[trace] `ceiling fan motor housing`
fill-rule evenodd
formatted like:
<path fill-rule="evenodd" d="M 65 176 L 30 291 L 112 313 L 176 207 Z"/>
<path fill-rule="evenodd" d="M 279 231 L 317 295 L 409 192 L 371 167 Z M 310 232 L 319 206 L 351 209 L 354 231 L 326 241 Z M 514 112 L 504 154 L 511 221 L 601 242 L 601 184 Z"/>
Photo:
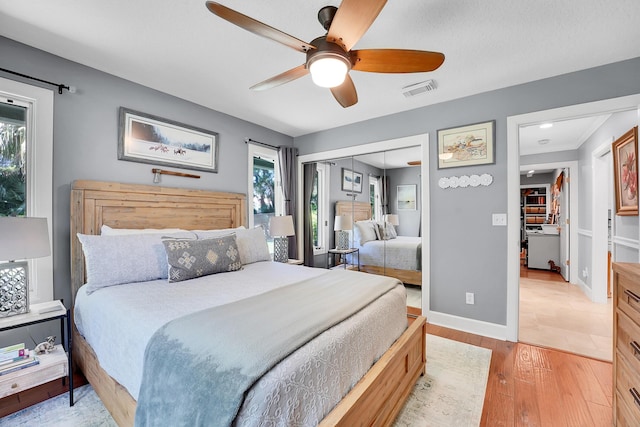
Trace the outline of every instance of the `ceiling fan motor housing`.
<path fill-rule="evenodd" d="M 338 44 L 327 41 L 324 35 L 313 40 L 310 44 L 316 47 L 316 49 L 310 49 L 306 54 L 306 66 L 308 70 L 312 63 L 318 59 L 330 57 L 338 59 L 344 62 L 347 66 L 347 70 L 351 70 L 352 66 L 350 55 L 341 48 Z"/>

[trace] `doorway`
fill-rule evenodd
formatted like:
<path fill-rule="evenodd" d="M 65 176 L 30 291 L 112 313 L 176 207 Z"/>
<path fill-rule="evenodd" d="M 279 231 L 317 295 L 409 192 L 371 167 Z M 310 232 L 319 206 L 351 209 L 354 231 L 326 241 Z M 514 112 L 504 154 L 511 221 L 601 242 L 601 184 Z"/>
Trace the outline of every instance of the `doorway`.
<path fill-rule="evenodd" d="M 573 118 L 631 110 L 637 110 L 640 103 L 640 94 L 543 111 L 508 117 L 507 122 L 507 135 L 509 143 L 507 150 L 507 172 L 508 214 L 507 291 L 507 339 L 514 342 L 518 341 L 520 294 L 519 286 L 520 268 L 520 192 L 519 183 L 520 163 L 519 130 L 522 126 L 538 123 L 562 120 Z M 578 276 L 578 264 L 577 245 L 573 245 L 570 249 L 570 256 L 572 260 L 570 268 L 570 277 L 574 278 Z M 570 228 L 576 228 L 577 234 L 577 221 L 571 221 Z M 571 191 L 575 195 L 580 193 L 577 191 Z M 574 174 L 574 179 L 580 175 Z"/>

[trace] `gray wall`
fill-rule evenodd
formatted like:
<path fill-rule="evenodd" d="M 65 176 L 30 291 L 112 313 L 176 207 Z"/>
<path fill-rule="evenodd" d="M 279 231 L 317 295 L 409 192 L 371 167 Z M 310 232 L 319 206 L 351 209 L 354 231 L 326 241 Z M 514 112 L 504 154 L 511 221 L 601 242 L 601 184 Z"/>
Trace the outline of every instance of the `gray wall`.
<path fill-rule="evenodd" d="M 245 136 L 274 145 L 292 145 L 292 138 L 257 125 L 232 117 L 64 59 L 0 36 L 0 67 L 47 80 L 77 86 L 77 93 L 71 94 L 66 91 L 60 96 L 54 89 L 53 217 L 54 297 L 65 301 L 65 305 L 70 306 L 69 196 L 71 183 L 78 179 L 113 181 L 141 184 L 152 184 L 151 165 L 117 160 L 118 124 L 118 107 L 123 106 L 219 133 L 219 173 L 194 172 L 202 177 L 195 179 L 162 176 L 162 185 L 168 186 L 237 192 L 247 194 L 247 147 L 244 141 Z M 53 87 L 0 72 L 1 77 L 47 88 Z"/>
<path fill-rule="evenodd" d="M 584 277 L 583 272 L 586 267 L 590 273 L 592 270 L 592 242 L 593 220 L 591 207 L 593 203 L 593 182 L 592 173 L 593 159 L 592 152 L 606 142 L 617 139 L 638 123 L 637 111 L 626 111 L 613 114 L 592 134 L 578 150 L 580 175 L 579 222 L 578 227 L 580 231 L 578 238 L 579 251 L 578 270 L 580 279 L 588 288 L 593 289 L 591 273 Z M 637 243 L 640 234 L 638 216 L 621 216 L 615 215 L 615 200 L 612 206 L 612 219 L 615 233 L 614 237 L 626 239 Z M 638 262 L 638 249 L 617 245 L 615 249 L 615 261 L 622 262 Z M 601 202 L 607 203 L 606 199 Z"/>
<path fill-rule="evenodd" d="M 423 183 L 429 186 L 430 200 L 430 290 L 430 310 L 461 317 L 502 325 L 506 324 L 507 302 L 507 227 L 491 227 L 491 213 L 507 213 L 507 117 L 532 112 L 640 93 L 640 57 L 630 60 L 446 102 L 295 138 L 294 143 L 301 155 L 425 133 L 430 135 L 429 176 Z M 494 165 L 437 170 L 437 130 L 488 120 L 496 120 L 496 161 Z M 437 185 L 439 177 L 472 173 L 476 174 L 489 173 L 494 177 L 492 186 L 459 188 L 454 191 L 441 190 Z M 465 305 L 465 292 L 475 292 L 475 305 Z"/>
<path fill-rule="evenodd" d="M 520 186 L 529 185 L 536 185 L 538 184 L 543 185 L 547 184 L 551 187 L 554 183 L 554 175 L 553 171 L 548 173 L 535 173 L 530 178 L 525 175 L 520 175 Z"/>

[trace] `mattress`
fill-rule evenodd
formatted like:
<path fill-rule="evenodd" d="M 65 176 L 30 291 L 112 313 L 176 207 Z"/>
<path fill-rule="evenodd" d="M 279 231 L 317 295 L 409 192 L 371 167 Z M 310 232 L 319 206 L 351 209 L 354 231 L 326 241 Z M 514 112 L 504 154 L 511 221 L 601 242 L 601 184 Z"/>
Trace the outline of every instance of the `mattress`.
<path fill-rule="evenodd" d="M 360 265 L 370 265 L 405 270 L 420 270 L 419 254 L 418 249 L 422 241 L 421 237 L 401 236 L 397 236 L 396 238 L 387 240 L 376 240 L 368 241 L 358 247 L 360 260 Z"/>
<path fill-rule="evenodd" d="M 88 295 L 82 287 L 77 294 L 74 312 L 74 318 L 77 328 L 94 350 L 103 369 L 127 389 L 136 400 L 140 387 L 144 354 L 147 342 L 156 330 L 170 320 L 207 307 L 225 304 L 312 277 L 325 274 L 326 270 L 269 262 L 258 262 L 247 265 L 240 271 L 213 275 L 177 283 L 169 283 L 165 280 L 135 283 L 104 288 Z M 399 283 L 395 288 L 353 316 L 318 336 L 283 360 L 257 382 L 248 392 L 235 424 L 244 426 L 261 425 L 313 425 L 321 420 L 401 334 L 406 328 L 406 292 Z"/>

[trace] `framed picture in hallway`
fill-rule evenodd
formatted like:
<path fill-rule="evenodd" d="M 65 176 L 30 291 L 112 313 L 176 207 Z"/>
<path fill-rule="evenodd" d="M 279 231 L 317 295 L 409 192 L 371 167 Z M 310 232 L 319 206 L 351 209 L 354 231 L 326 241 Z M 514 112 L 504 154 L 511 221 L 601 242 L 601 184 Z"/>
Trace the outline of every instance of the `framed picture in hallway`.
<path fill-rule="evenodd" d="M 636 126 L 623 135 L 612 144 L 612 148 L 614 168 L 614 185 L 617 215 L 626 216 L 638 215 L 638 127 Z"/>

